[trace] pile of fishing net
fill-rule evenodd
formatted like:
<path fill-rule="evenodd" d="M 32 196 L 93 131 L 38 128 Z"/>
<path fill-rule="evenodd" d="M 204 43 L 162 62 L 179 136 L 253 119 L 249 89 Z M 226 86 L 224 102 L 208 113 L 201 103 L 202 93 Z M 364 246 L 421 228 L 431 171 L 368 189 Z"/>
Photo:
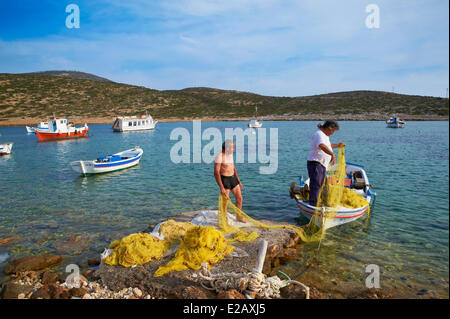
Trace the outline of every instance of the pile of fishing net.
<path fill-rule="evenodd" d="M 212 226 L 196 226 L 187 231 L 173 259 L 167 264 L 158 268 L 154 275 L 155 277 L 163 275 L 171 271 L 180 271 L 190 269 L 197 270 L 201 269 L 201 264 L 207 262 L 209 269 L 211 265 L 220 261 L 226 256 L 233 251 L 234 247 L 229 244 L 221 232 Z"/>
<path fill-rule="evenodd" d="M 114 250 L 112 254 L 107 257 L 103 260 L 106 264 L 113 265 L 121 265 L 125 267 L 130 267 L 134 265 L 141 265 L 154 260 L 158 260 L 168 255 L 171 251 L 182 239 L 188 230 L 196 225 L 184 222 L 176 222 L 172 220 L 168 220 L 158 226 L 157 230 L 151 234 L 147 233 L 135 233 L 127 236 L 119 240 L 114 241 L 110 244 L 109 248 Z"/>
<path fill-rule="evenodd" d="M 113 250 L 112 254 L 105 258 L 103 262 L 110 265 L 120 265 L 126 267 L 130 267 L 136 265 L 141 265 L 151 261 L 158 260 L 169 255 L 173 248 L 179 244 L 173 259 L 167 264 L 158 268 L 153 276 L 161 276 L 171 271 L 179 271 L 189 269 L 197 270 L 201 268 L 201 264 L 206 262 L 210 265 L 217 263 L 234 250 L 234 247 L 229 244 L 222 233 L 212 226 L 197 226 L 191 223 L 186 223 L 170 220 L 158 226 L 157 230 L 158 234 L 138 233 L 132 234 L 121 239 L 112 242 L 109 248 Z"/>

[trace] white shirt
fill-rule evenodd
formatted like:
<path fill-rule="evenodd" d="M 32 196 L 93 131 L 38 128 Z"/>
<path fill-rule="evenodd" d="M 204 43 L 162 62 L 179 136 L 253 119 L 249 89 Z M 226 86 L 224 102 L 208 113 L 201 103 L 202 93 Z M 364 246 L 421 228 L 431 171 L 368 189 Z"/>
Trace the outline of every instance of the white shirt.
<path fill-rule="evenodd" d="M 308 156 L 307 160 L 310 161 L 316 161 L 320 163 L 326 168 L 328 168 L 328 166 L 331 160 L 331 156 L 327 154 L 322 150 L 319 147 L 320 144 L 323 144 L 327 146 L 331 151 L 332 149 L 331 144 L 328 136 L 319 129 L 313 136 L 311 143 L 311 147 Z"/>

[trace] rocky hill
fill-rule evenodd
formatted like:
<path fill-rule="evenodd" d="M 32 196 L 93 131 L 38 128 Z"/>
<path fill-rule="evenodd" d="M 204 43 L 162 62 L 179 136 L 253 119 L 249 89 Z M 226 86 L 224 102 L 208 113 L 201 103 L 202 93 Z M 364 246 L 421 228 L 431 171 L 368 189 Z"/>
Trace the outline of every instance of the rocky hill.
<path fill-rule="evenodd" d="M 444 98 L 406 95 L 375 91 L 352 91 L 300 97 L 280 97 L 266 96 L 245 92 L 196 87 L 179 90 L 157 90 L 114 82 L 86 73 L 70 71 L 50 71 L 24 74 L 0 74 L 0 124 L 25 121 L 33 123 L 52 115 L 80 118 L 110 118 L 120 115 L 131 115 L 142 114 L 148 111 L 155 118 L 161 120 L 187 120 L 196 118 L 226 120 L 231 119 L 247 119 L 254 116 L 255 107 L 258 107 L 258 116 L 263 119 L 286 120 L 316 119 L 331 118 L 343 120 L 383 120 L 394 115 L 409 119 L 435 119 L 448 120 L 449 108 L 449 100 Z"/>

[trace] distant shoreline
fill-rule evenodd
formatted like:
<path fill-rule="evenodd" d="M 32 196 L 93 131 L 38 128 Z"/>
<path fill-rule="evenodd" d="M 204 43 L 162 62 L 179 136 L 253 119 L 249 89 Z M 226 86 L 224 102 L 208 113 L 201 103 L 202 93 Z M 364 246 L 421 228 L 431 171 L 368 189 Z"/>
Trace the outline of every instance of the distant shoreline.
<path fill-rule="evenodd" d="M 307 115 L 285 116 L 262 116 L 258 118 L 262 121 L 322 121 L 327 119 L 331 119 L 339 121 L 384 121 L 388 120 L 390 116 L 379 114 L 361 114 L 331 115 L 309 114 Z M 252 117 L 235 117 L 225 118 L 219 117 L 215 118 L 209 117 L 204 117 L 200 118 L 165 118 L 159 119 L 155 118 L 159 123 L 172 122 L 190 122 L 196 120 L 200 120 L 204 122 L 240 121 L 249 121 Z M 17 126 L 36 126 L 38 122 L 46 120 L 42 118 L 12 118 L 10 119 L 4 119 L 0 120 L 0 127 Z M 72 121 L 77 124 L 112 124 L 116 117 L 85 117 L 73 118 L 72 116 Z M 395 114 L 395 116 L 399 117 L 403 120 L 408 121 L 449 121 L 449 116 L 443 116 L 406 115 Z"/>

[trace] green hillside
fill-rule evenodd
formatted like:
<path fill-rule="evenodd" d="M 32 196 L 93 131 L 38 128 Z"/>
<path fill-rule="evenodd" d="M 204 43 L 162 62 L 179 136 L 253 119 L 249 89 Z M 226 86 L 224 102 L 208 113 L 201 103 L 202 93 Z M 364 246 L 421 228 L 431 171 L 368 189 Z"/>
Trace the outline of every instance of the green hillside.
<path fill-rule="evenodd" d="M 384 119 L 391 115 L 401 115 L 405 118 L 437 118 L 448 119 L 449 109 L 448 99 L 432 97 L 406 95 L 375 91 L 353 91 L 301 97 L 273 97 L 238 91 L 230 91 L 208 88 L 189 88 L 181 90 L 167 90 L 163 91 L 117 83 L 92 75 L 88 78 L 68 71 L 51 71 L 54 73 L 0 74 L 0 121 L 17 118 L 44 118 L 54 113 L 59 116 L 94 117 L 114 117 L 120 115 L 134 115 L 148 111 L 157 119 L 165 119 L 216 118 L 220 119 L 253 117 L 256 105 L 258 109 L 258 116 L 267 118 L 286 119 L 307 118 L 316 115 L 325 115 L 331 118 L 368 119 Z M 61 77 L 60 72 L 67 73 Z"/>

